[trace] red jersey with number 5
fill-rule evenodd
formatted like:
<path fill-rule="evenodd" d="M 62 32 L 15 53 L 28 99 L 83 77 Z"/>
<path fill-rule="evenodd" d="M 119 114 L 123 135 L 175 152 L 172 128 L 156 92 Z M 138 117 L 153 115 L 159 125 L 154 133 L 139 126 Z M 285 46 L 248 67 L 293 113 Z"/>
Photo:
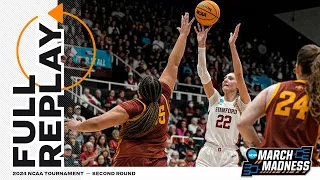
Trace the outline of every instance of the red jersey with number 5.
<path fill-rule="evenodd" d="M 306 86 L 306 82 L 301 80 L 294 81 L 289 81 L 278 83 L 266 107 L 266 127 L 264 135 L 264 139 L 260 146 L 264 148 L 297 148 L 303 146 L 314 146 L 317 144 L 317 140 L 320 133 L 320 128 L 316 121 L 311 115 L 309 111 L 309 97 L 305 90 Z M 314 148 L 313 162 L 316 163 L 317 159 L 317 150 L 318 149 Z"/>
<path fill-rule="evenodd" d="M 165 146 L 166 139 L 166 135 L 168 130 L 168 121 L 170 113 L 169 104 L 169 100 L 171 95 L 171 91 L 168 85 L 162 82 L 161 81 L 162 89 L 162 94 L 160 99 L 159 108 L 159 119 L 153 130 L 139 138 L 135 139 L 120 139 L 115 158 L 126 157 L 133 157 L 156 158 L 161 158 L 166 157 Z M 122 103 L 120 106 L 126 110 L 129 115 L 129 120 L 122 125 L 124 126 L 128 123 L 137 120 L 142 116 L 146 109 L 147 105 L 143 100 L 139 99 L 135 99 Z"/>

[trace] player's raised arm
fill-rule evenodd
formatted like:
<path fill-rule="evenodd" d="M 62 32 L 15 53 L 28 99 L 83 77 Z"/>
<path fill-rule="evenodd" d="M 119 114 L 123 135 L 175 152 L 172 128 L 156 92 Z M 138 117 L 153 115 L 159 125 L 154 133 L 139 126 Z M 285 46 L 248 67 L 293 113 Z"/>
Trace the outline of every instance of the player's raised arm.
<path fill-rule="evenodd" d="M 189 23 L 189 14 L 185 12 L 185 15 L 181 17 L 181 27 L 176 28 L 178 29 L 180 34 L 172 51 L 169 57 L 168 63 L 161 76 L 159 80 L 163 82 L 169 86 L 172 92 L 174 88 L 175 84 L 177 80 L 178 68 L 185 51 L 187 36 L 189 35 L 190 29 L 191 26 L 194 20 L 194 17 Z"/>
<path fill-rule="evenodd" d="M 241 101 L 245 104 L 247 104 L 250 102 L 250 98 L 243 75 L 243 71 L 241 62 L 239 57 L 237 51 L 235 43 L 237 39 L 240 26 L 240 24 L 238 24 L 235 29 L 234 33 L 230 33 L 229 43 L 231 51 L 233 63 L 234 70 L 234 74 L 236 79 L 240 95 L 240 97 Z"/>
<path fill-rule="evenodd" d="M 198 47 L 198 60 L 197 71 L 204 88 L 205 93 L 208 98 L 212 97 L 214 95 L 215 91 L 211 79 L 211 77 L 207 69 L 206 60 L 206 44 L 207 34 L 211 28 L 212 27 L 210 27 L 206 29 L 205 30 L 203 26 L 200 27 L 200 25 L 198 22 L 197 26 L 198 27 L 194 26 L 195 31 L 197 35 Z"/>
<path fill-rule="evenodd" d="M 129 118 L 129 116 L 126 110 L 120 106 L 115 107 L 109 111 L 99 116 L 91 118 L 83 122 L 78 121 L 74 119 L 70 120 L 65 121 L 65 128 L 82 132 L 94 132 L 118 125 L 120 125 L 127 121 Z"/>

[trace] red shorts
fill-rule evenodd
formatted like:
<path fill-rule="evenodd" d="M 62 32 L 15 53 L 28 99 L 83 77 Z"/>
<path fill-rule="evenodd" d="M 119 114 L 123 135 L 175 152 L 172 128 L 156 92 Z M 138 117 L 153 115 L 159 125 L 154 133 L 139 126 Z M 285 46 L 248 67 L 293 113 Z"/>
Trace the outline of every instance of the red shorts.
<path fill-rule="evenodd" d="M 167 157 L 161 158 L 150 158 L 132 157 L 124 157 L 122 158 L 117 158 L 116 161 L 114 161 L 112 166 L 117 167 L 122 167 L 126 166 L 131 167 L 144 167 L 148 166 L 155 167 L 166 167 L 168 166 L 167 161 Z"/>

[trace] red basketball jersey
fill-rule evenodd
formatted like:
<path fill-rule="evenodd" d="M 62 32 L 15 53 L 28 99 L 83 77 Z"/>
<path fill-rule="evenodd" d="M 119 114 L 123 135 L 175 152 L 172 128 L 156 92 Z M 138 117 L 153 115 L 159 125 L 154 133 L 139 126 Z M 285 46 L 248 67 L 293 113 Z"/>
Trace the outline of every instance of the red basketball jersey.
<path fill-rule="evenodd" d="M 309 111 L 309 97 L 306 92 L 306 82 L 301 80 L 294 81 L 288 81 L 277 84 L 276 88 L 271 97 L 266 107 L 266 127 L 264 135 L 264 139 L 260 146 L 264 148 L 297 148 L 303 146 L 316 146 L 318 137 L 320 133 L 320 128 L 315 119 L 311 115 Z M 314 148 L 313 161 L 315 164 L 318 158 L 317 154 L 317 150 L 318 149 Z"/>
<path fill-rule="evenodd" d="M 166 157 L 165 146 L 166 139 L 166 135 L 168 130 L 168 121 L 170 113 L 169 100 L 171 95 L 171 91 L 168 85 L 161 83 L 162 87 L 162 94 L 160 99 L 159 110 L 159 119 L 153 130 L 144 135 L 143 136 L 133 140 L 129 139 L 120 139 L 116 155 L 115 154 L 115 159 L 122 157 L 133 157 L 156 158 L 161 158 Z M 122 126 L 125 126 L 126 124 L 139 119 L 143 114 L 146 110 L 147 104 L 142 101 L 144 100 L 139 99 L 135 99 L 126 102 L 120 105 L 122 107 L 126 110 L 130 117 L 130 119 Z"/>

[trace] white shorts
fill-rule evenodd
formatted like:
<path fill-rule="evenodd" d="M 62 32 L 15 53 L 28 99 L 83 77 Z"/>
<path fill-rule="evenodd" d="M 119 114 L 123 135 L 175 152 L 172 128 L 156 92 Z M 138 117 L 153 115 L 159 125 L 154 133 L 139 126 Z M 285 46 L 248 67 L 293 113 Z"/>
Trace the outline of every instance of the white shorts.
<path fill-rule="evenodd" d="M 196 167 L 239 167 L 240 165 L 240 155 L 237 149 L 233 148 L 220 147 L 207 142 L 206 142 L 204 146 L 201 149 L 198 155 L 196 162 Z"/>

